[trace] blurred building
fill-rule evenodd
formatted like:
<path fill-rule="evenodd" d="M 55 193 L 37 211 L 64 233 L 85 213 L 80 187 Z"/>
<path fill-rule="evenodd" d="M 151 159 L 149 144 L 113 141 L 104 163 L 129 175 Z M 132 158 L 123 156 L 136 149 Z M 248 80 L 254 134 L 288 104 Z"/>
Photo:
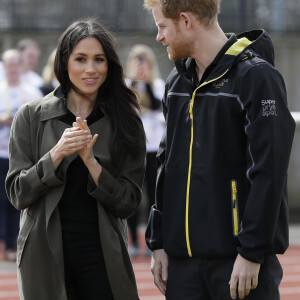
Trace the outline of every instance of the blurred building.
<path fill-rule="evenodd" d="M 164 80 L 174 64 L 168 60 L 165 48 L 155 41 L 156 28 L 151 14 L 143 9 L 143 0 L 87 0 L 83 1 L 75 0 L 0 0 L 0 52 L 15 46 L 16 42 L 22 37 L 31 37 L 37 40 L 41 46 L 42 54 L 41 60 L 37 71 L 41 72 L 51 51 L 55 48 L 58 37 L 62 32 L 73 20 L 86 16 L 96 16 L 118 36 L 118 48 L 121 61 L 125 63 L 128 52 L 133 44 L 142 43 L 152 47 L 157 57 Z M 276 66 L 284 76 L 287 86 L 289 106 L 292 111 L 300 111 L 300 86 L 299 82 L 300 74 L 300 6 L 299 0 L 222 0 L 221 6 L 220 25 L 227 32 L 239 32 L 256 28 L 264 28 L 269 32 L 274 42 Z M 299 129 L 296 134 L 291 160 L 289 174 L 289 190 L 292 218 L 297 217 L 300 221 L 300 134 Z"/>
<path fill-rule="evenodd" d="M 161 62 L 167 61 L 164 49 L 157 44 L 154 39 L 156 28 L 152 16 L 143 7 L 143 0 L 87 0 L 83 1 L 75 0 L 0 0 L 0 52 L 13 46 L 19 38 L 30 35 L 38 40 L 45 53 L 40 61 L 39 72 L 45 63 L 47 56 L 56 45 L 57 38 L 60 34 L 73 20 L 86 16 L 96 16 L 115 33 L 120 37 L 120 52 L 121 58 L 125 58 L 124 52 L 128 51 L 131 45 L 140 39 L 157 49 L 157 55 L 162 58 Z M 286 35 L 300 33 L 300 9 L 299 0 L 223 0 L 221 6 L 220 24 L 226 32 L 239 32 L 255 28 L 264 28 L 272 34 Z M 167 75 L 172 64 L 167 64 L 167 70 L 162 70 L 163 75 Z"/>
<path fill-rule="evenodd" d="M 83 1 L 69 0 L 54 0 L 50 1 L 44 0 L 0 0 L 0 31 L 9 31 L 13 30 L 24 31 L 62 31 L 73 20 L 83 16 L 92 16 L 96 15 L 107 25 L 119 32 L 153 32 L 153 18 L 142 8 L 143 0 L 87 0 Z M 283 32 L 299 32 L 300 28 L 300 9 L 299 0 L 222 0 L 222 14 L 220 18 L 220 22 L 225 30 L 239 31 L 242 27 L 262 27 L 270 31 Z"/>

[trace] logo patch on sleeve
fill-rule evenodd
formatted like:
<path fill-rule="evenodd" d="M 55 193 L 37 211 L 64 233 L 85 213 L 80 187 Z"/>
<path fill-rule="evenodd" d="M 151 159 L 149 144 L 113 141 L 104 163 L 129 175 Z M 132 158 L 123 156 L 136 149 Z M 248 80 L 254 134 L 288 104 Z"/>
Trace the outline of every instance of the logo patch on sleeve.
<path fill-rule="evenodd" d="M 276 101 L 274 100 L 263 100 L 261 101 L 262 105 L 262 116 L 268 117 L 269 116 L 277 116 L 276 107 Z"/>

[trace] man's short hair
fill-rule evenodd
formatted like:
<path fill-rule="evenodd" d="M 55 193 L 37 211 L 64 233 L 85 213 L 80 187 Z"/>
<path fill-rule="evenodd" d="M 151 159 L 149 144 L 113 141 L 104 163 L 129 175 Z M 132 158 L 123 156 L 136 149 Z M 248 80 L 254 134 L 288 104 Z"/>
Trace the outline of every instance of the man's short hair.
<path fill-rule="evenodd" d="M 38 49 L 39 49 L 39 45 L 38 44 L 35 40 L 29 38 L 25 38 L 18 41 L 17 45 L 17 49 L 20 51 L 22 51 L 26 49 L 28 47 L 34 47 Z"/>
<path fill-rule="evenodd" d="M 22 57 L 19 50 L 14 48 L 10 49 L 9 49 L 5 51 L 4 52 L 2 55 L 2 60 L 4 64 L 6 60 L 12 58 L 10 57 L 14 57 L 18 58 L 19 62 L 22 63 Z"/>
<path fill-rule="evenodd" d="M 144 4 L 145 8 L 150 9 L 156 4 L 159 4 L 165 17 L 168 18 L 177 20 L 181 12 L 192 12 L 199 20 L 201 22 L 206 25 L 209 25 L 212 20 L 216 18 L 220 11 L 220 0 L 144 0 Z"/>

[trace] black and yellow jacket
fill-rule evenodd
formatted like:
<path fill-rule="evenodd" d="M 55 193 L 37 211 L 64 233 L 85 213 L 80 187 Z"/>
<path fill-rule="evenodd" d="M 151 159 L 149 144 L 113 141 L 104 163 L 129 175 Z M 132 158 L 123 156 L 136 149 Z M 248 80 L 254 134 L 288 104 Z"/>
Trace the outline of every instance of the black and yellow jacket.
<path fill-rule="evenodd" d="M 264 30 L 255 30 L 238 35 L 228 35 L 229 40 L 205 72 L 199 84 L 195 70 L 195 61 L 190 58 L 184 61 L 177 61 L 167 80 L 163 106 L 167 127 L 157 155 L 159 167 L 156 191 L 156 203 L 151 211 L 146 232 L 146 241 L 151 250 L 163 248 L 172 257 L 234 257 L 239 253 L 245 258 L 251 261 L 262 263 L 265 255 L 284 252 L 288 246 L 288 227 L 287 170 L 295 127 L 295 123 L 287 107 L 285 84 L 281 75 L 274 67 L 274 55 L 271 39 Z"/>

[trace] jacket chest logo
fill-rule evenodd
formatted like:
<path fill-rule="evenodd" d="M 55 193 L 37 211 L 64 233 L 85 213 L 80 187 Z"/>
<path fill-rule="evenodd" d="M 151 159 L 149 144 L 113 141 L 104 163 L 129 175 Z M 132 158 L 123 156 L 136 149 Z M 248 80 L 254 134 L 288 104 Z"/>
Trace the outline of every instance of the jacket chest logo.
<path fill-rule="evenodd" d="M 223 87 L 227 82 L 228 84 L 229 79 L 222 78 L 212 83 L 212 86 L 217 89 L 218 88 Z"/>

